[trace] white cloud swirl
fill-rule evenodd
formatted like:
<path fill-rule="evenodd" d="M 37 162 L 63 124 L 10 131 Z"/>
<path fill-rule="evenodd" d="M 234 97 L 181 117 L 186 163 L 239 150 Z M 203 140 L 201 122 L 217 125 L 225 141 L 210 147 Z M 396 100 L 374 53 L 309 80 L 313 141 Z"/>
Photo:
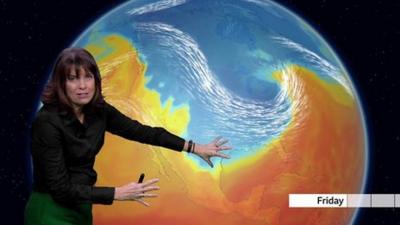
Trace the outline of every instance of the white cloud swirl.
<path fill-rule="evenodd" d="M 294 126 L 300 126 L 301 118 L 307 112 L 301 111 L 307 104 L 307 100 L 303 94 L 303 88 L 302 83 L 298 76 L 292 71 L 285 69 L 284 64 L 280 68 L 283 72 L 282 82 L 279 93 L 271 101 L 256 101 L 252 99 L 247 99 L 237 95 L 225 87 L 209 67 L 205 56 L 196 41 L 187 34 L 170 25 L 161 23 L 135 23 L 133 27 L 139 31 L 137 32 L 149 34 L 152 38 L 157 38 L 157 43 L 165 49 L 168 49 L 168 53 L 175 59 L 174 63 L 183 68 L 184 74 L 179 75 L 182 81 L 181 88 L 191 95 L 191 97 L 201 102 L 203 108 L 216 117 L 212 124 L 204 123 L 204 130 L 208 130 L 208 133 L 203 135 L 213 137 L 218 134 L 224 134 L 224 136 L 229 136 L 240 137 L 243 143 L 250 143 L 257 138 L 261 138 L 265 140 L 281 133 L 286 127 L 295 114 L 299 123 Z M 207 122 L 207 117 L 202 119 Z M 288 98 L 290 93 L 290 101 Z"/>

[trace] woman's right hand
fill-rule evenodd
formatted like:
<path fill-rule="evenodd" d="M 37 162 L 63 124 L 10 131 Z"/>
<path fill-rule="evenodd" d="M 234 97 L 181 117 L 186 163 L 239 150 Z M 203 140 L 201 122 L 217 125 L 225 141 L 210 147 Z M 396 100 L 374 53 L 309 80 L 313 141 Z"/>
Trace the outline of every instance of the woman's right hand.
<path fill-rule="evenodd" d="M 150 206 L 150 204 L 149 204 L 143 200 L 143 198 L 150 197 L 156 197 L 159 195 L 151 193 L 145 193 L 150 191 L 159 190 L 160 188 L 154 184 L 158 182 L 160 180 L 157 178 L 146 181 L 146 182 L 142 183 L 137 183 L 133 182 L 123 186 L 115 188 L 115 192 L 114 197 L 115 200 L 125 201 L 129 200 L 134 201 L 136 201 L 146 206 Z"/>

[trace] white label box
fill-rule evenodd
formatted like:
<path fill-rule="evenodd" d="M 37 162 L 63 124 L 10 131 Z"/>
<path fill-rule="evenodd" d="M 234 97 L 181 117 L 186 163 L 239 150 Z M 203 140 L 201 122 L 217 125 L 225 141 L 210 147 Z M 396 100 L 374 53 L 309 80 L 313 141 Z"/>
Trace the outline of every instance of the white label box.
<path fill-rule="evenodd" d="M 400 208 L 400 194 L 289 194 L 289 207 L 294 208 Z"/>
<path fill-rule="evenodd" d="M 289 194 L 289 207 L 296 208 L 346 208 L 347 206 L 347 194 Z"/>

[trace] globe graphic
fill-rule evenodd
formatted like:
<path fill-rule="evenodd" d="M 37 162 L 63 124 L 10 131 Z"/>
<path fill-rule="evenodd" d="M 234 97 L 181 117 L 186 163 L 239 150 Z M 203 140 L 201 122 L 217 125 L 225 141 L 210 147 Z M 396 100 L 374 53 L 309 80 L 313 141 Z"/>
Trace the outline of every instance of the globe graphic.
<path fill-rule="evenodd" d="M 227 0 L 171 0 L 151 1 L 138 0 L 127 2 L 105 14 L 85 30 L 72 45 L 87 48 L 95 57 L 101 71 L 105 99 L 129 117 L 151 126 L 160 126 L 181 137 L 205 144 L 220 135 L 229 140 L 231 159 L 213 158 L 214 169 L 193 154 L 179 153 L 163 148 L 138 143 L 107 133 L 104 147 L 97 157 L 95 168 L 98 173 L 98 186 L 120 186 L 136 180 L 144 172 L 147 179 L 160 177 L 158 198 L 149 199 L 150 208 L 134 202 L 114 202 L 112 206 L 95 205 L 93 210 L 95 225 L 112 224 L 126 225 L 131 224 L 227 224 L 300 224 L 352 224 L 357 214 L 356 208 L 289 208 L 288 194 L 317 193 L 363 193 L 366 174 L 368 145 L 362 109 L 355 89 L 347 71 L 332 48 L 309 24 L 289 10 L 272 1 L 252 0 L 233 1 Z"/>

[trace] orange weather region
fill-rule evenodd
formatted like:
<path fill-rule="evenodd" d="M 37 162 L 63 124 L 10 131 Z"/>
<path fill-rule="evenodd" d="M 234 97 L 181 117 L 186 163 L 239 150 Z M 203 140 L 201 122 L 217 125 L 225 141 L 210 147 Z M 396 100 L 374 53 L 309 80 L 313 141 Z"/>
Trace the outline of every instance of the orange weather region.
<path fill-rule="evenodd" d="M 284 70 L 296 75 L 303 85 L 303 93 L 308 103 L 297 113 L 293 113 L 290 123 L 283 133 L 268 143 L 254 154 L 224 165 L 217 165 L 211 171 L 200 168 L 186 154 L 127 140 L 107 133 L 104 146 L 97 158 L 95 169 L 99 172 L 97 186 L 119 186 L 137 180 L 140 173 L 144 172 L 147 179 L 160 177 L 158 197 L 147 201 L 152 205 L 147 207 L 135 202 L 114 202 L 112 206 L 94 205 L 94 224 L 143 225 L 153 224 L 174 225 L 181 224 L 202 225 L 209 224 L 228 225 L 289 224 L 293 225 L 330 224 L 349 224 L 355 209 L 301 209 L 288 207 L 288 193 L 359 193 L 362 187 L 365 159 L 365 140 L 361 113 L 355 99 L 338 83 L 324 81 L 311 71 L 298 65 L 289 65 Z M 145 87 L 150 78 L 145 76 L 147 65 L 141 61 L 136 50 L 131 42 L 121 35 L 113 34 L 99 37 L 93 34 L 89 44 L 85 46 L 96 58 L 101 70 L 103 85 L 103 93 L 107 101 L 111 103 L 128 116 L 150 126 L 161 126 L 180 136 L 185 135 L 190 119 L 190 104 L 175 105 L 172 96 L 165 103 L 161 102 L 159 93 Z M 273 77 L 278 83 L 282 81 L 282 71 L 275 71 Z M 288 98 L 293 97 L 289 89 Z M 294 126 L 301 119 L 301 124 Z"/>

